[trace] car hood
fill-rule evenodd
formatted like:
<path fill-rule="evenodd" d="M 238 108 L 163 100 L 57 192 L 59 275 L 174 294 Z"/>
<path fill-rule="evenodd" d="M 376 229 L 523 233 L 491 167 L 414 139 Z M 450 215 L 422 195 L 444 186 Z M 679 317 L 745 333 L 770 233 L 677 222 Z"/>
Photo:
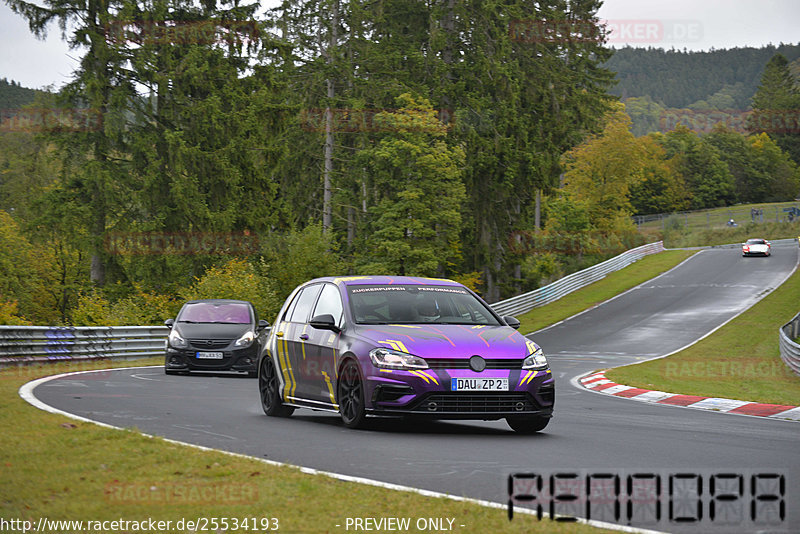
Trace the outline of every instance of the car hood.
<path fill-rule="evenodd" d="M 176 323 L 173 328 L 178 330 L 182 337 L 189 339 L 232 339 L 240 337 L 248 330 L 253 330 L 252 324 L 236 324 L 192 323 Z"/>
<path fill-rule="evenodd" d="M 494 326 L 448 325 L 437 324 L 435 325 L 357 325 L 356 336 L 371 345 L 388 347 L 422 357 L 433 358 L 468 358 L 474 355 L 479 355 L 487 359 L 502 358 L 524 358 L 540 347 L 509 326 Z"/>

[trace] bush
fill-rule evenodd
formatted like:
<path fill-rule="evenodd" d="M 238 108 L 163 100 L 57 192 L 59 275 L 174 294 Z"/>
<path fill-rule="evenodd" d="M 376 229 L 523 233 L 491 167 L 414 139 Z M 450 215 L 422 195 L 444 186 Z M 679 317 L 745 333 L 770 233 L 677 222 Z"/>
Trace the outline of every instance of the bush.
<path fill-rule="evenodd" d="M 220 267 L 211 267 L 200 278 L 196 278 L 194 284 L 180 293 L 181 297 L 187 300 L 200 299 L 222 298 L 244 300 L 250 301 L 255 306 L 260 318 L 272 321 L 279 310 L 282 303 L 275 294 L 270 280 L 256 272 L 255 266 L 244 260 L 235 259 Z"/>
<path fill-rule="evenodd" d="M 336 245 L 330 233 L 325 234 L 320 224 L 312 224 L 300 231 L 293 230 L 285 237 L 274 243 L 266 260 L 261 262 L 259 269 L 261 276 L 270 280 L 271 286 L 282 303 L 296 286 L 311 279 L 324 276 L 337 276 L 345 273 L 345 266 L 336 254 Z M 280 310 L 277 306 L 275 313 Z"/>
<path fill-rule="evenodd" d="M 18 315 L 17 306 L 17 301 L 0 301 L 0 325 L 31 325 L 31 323 L 24 318 Z"/>
<path fill-rule="evenodd" d="M 134 294 L 111 303 L 105 295 L 96 290 L 81 294 L 78 298 L 78 303 L 72 314 L 72 323 L 77 326 L 122 326 L 161 325 L 165 319 L 176 316 L 181 303 L 167 296 L 143 291 L 140 287 L 136 286 Z"/>
<path fill-rule="evenodd" d="M 76 307 L 72 310 L 71 317 L 72 324 L 76 326 L 110 326 L 111 309 L 111 305 L 104 295 L 96 290 L 79 294 Z"/>
<path fill-rule="evenodd" d="M 34 247 L 25 236 L 14 218 L 4 211 L 0 211 L 0 300 L 7 299 L 13 301 L 20 314 L 39 324 L 51 324 L 58 320 L 59 316 L 51 290 L 55 279 L 54 270 L 55 261 L 47 248 L 40 246 Z"/>

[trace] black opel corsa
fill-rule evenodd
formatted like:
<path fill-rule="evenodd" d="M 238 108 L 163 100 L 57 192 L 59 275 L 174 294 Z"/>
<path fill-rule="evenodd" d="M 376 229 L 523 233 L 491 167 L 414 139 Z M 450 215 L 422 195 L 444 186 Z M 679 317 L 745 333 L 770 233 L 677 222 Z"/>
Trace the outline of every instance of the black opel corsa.
<path fill-rule="evenodd" d="M 166 320 L 165 324 L 170 330 L 166 345 L 165 366 L 165 374 L 175 374 L 194 370 L 213 371 L 246 371 L 251 376 L 256 376 L 256 362 L 265 338 L 268 322 L 258 319 L 257 313 L 253 305 L 247 301 L 222 299 L 190 300 L 184 304 L 175 320 L 171 319 Z"/>

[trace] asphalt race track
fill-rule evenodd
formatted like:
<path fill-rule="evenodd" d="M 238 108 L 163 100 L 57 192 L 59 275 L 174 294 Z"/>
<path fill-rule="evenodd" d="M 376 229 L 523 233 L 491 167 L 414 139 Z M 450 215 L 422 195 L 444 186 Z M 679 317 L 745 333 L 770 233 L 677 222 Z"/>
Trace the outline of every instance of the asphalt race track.
<path fill-rule="evenodd" d="M 673 270 L 587 312 L 531 336 L 544 348 L 558 383 L 555 417 L 544 433 L 532 436 L 515 435 L 504 422 L 428 422 L 377 420 L 367 431 L 346 430 L 335 415 L 299 410 L 289 419 L 266 418 L 260 409 L 257 381 L 234 375 L 166 376 L 161 368 L 139 368 L 63 377 L 38 386 L 34 393 L 42 402 L 67 412 L 120 427 L 134 427 L 151 434 L 296 465 L 501 503 L 508 502 L 508 476 L 521 473 L 621 475 L 623 494 L 627 475 L 654 474 L 662 478 L 661 495 L 667 495 L 671 474 L 675 485 L 674 509 L 664 502 L 656 521 L 654 500 L 632 501 L 633 526 L 671 532 L 800 532 L 800 424 L 642 403 L 601 395 L 572 386 L 570 379 L 599 368 L 611 367 L 670 353 L 690 343 L 739 313 L 785 279 L 798 262 L 797 246 L 774 246 L 771 258 L 742 258 L 739 249 L 703 250 Z M 751 519 L 752 484 L 756 482 L 758 495 L 769 495 L 771 478 L 760 475 L 785 475 L 785 520 L 771 524 L 764 514 Z M 745 493 L 724 512 L 719 500 L 714 521 L 709 517 L 713 476 L 718 494 L 723 480 L 737 480 L 741 474 Z M 703 518 L 695 523 L 697 500 L 685 499 L 679 488 L 701 481 Z M 593 508 L 593 519 L 614 520 L 612 509 Z M 632 480 L 646 485 L 656 479 L 636 476 Z M 773 505 L 765 498 L 756 503 L 768 510 Z M 624 505 L 619 523 L 627 524 Z M 543 497 L 545 508 L 555 500 Z"/>

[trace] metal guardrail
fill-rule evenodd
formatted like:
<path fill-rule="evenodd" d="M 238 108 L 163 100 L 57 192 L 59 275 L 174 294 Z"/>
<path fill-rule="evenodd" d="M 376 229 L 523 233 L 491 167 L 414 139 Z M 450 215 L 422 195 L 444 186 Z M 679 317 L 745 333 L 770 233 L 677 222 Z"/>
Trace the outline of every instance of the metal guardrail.
<path fill-rule="evenodd" d="M 536 307 L 553 302 L 570 293 L 603 278 L 608 274 L 621 269 L 637 261 L 647 255 L 664 251 L 663 241 L 658 242 L 638 247 L 627 251 L 615 257 L 583 270 L 574 273 L 533 291 L 491 304 L 492 308 L 500 315 L 513 315 L 525 313 Z"/>
<path fill-rule="evenodd" d="M 0 326 L 0 367 L 32 363 L 43 363 L 68 360 L 77 361 L 105 358 L 117 358 L 121 359 L 163 355 L 168 329 L 163 326 L 76 327 L 22 326 Z"/>
<path fill-rule="evenodd" d="M 800 345 L 793 340 L 800 338 L 800 312 L 793 319 L 779 329 L 779 338 L 780 354 L 782 359 L 786 364 L 795 374 L 800 375 Z"/>

